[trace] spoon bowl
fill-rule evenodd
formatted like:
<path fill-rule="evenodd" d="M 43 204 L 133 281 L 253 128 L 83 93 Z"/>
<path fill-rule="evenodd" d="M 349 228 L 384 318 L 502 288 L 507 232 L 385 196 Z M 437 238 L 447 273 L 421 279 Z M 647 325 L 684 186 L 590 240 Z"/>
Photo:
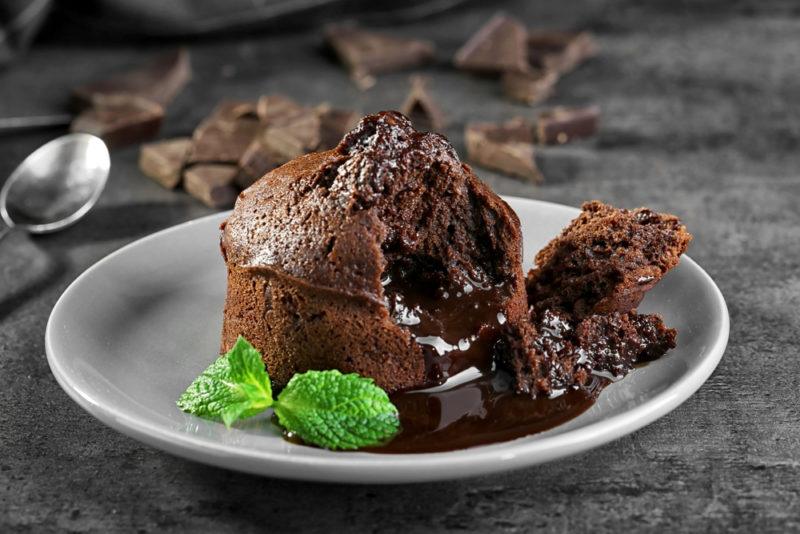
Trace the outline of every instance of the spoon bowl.
<path fill-rule="evenodd" d="M 97 201 L 105 186 L 110 171 L 110 157 L 105 142 L 91 134 L 75 133 L 57 138 L 42 146 L 26 158 L 14 171 L 0 190 L 0 216 L 9 227 L 17 227 L 36 234 L 53 232 L 71 225 L 88 212 Z"/>

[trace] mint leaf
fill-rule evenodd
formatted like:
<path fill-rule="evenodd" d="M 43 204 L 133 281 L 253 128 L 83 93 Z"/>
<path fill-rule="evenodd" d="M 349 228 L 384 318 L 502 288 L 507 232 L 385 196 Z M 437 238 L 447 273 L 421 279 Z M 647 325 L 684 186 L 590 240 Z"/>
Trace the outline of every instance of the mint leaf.
<path fill-rule="evenodd" d="M 259 352 L 241 335 L 231 350 L 213 363 L 186 389 L 177 402 L 178 407 L 184 411 L 204 418 L 221 419 L 227 427 L 237 420 L 253 416 L 273 405 L 281 426 L 297 434 L 307 443 L 331 449 L 353 449 L 383 443 L 399 430 L 398 412 L 386 393 L 369 379 L 355 374 L 344 375 L 338 371 L 311 371 L 295 375 L 277 399 L 273 401 L 271 385 Z"/>
<path fill-rule="evenodd" d="M 343 374 L 335 370 L 322 371 L 310 371 L 295 375 L 278 397 L 273 407 L 281 425 L 289 431 L 295 433 L 306 442 L 330 449 L 353 449 L 383 443 L 399 430 L 398 412 L 386 393 L 369 379 L 355 374 Z"/>
<path fill-rule="evenodd" d="M 253 394 L 259 394 L 265 397 L 272 398 L 271 384 L 259 351 L 254 347 L 243 337 L 239 336 L 236 342 L 226 356 L 230 363 L 230 367 L 231 379 L 238 383 L 254 387 Z"/>
<path fill-rule="evenodd" d="M 273 404 L 271 385 L 259 352 L 247 340 L 240 336 L 237 341 L 228 353 L 214 362 L 186 389 L 177 402 L 178 407 L 184 411 L 201 417 L 213 419 L 221 418 L 228 427 L 237 419 L 250 417 L 263 411 Z"/>
<path fill-rule="evenodd" d="M 212 418 L 220 414 L 224 407 L 235 402 L 237 397 L 237 391 L 228 387 L 230 372 L 230 365 L 227 358 L 220 357 L 198 376 L 180 397 L 176 403 L 181 410 L 203 417 Z"/>
<path fill-rule="evenodd" d="M 224 424 L 229 427 L 237 420 L 241 418 L 248 417 L 251 415 L 255 415 L 263 410 L 259 410 L 251 414 L 249 413 L 251 406 L 250 401 L 242 401 L 230 405 L 222 409 L 220 416 Z"/>

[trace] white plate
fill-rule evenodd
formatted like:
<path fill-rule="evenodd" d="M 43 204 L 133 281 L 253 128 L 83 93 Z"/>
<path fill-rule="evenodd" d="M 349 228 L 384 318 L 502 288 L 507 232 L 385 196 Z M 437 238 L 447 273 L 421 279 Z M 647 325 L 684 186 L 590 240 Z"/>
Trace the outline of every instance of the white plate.
<path fill-rule="evenodd" d="M 179 456 L 237 470 L 276 477 L 322 481 L 377 483 L 416 482 L 463 477 L 529 466 L 586 451 L 638 429 L 671 411 L 694 393 L 710 375 L 722 356 L 728 339 L 729 319 L 724 299 L 712 279 L 687 256 L 647 297 L 640 310 L 662 314 L 667 324 L 678 329 L 678 348 L 603 391 L 595 405 L 577 418 L 544 433 L 503 443 L 450 452 L 408 455 L 333 452 L 287 443 L 264 418 L 233 429 L 181 413 L 174 404 L 181 391 L 213 360 L 219 346 L 226 271 L 218 248 L 219 224 L 228 214 L 222 213 L 173 227 L 135 242 L 106 257 L 82 274 L 64 293 L 52 311 L 46 330 L 46 349 L 50 367 L 61 386 L 80 406 L 109 426 L 136 439 Z M 526 269 L 537 251 L 578 213 L 574 208 L 524 199 L 506 198 L 522 220 Z"/>

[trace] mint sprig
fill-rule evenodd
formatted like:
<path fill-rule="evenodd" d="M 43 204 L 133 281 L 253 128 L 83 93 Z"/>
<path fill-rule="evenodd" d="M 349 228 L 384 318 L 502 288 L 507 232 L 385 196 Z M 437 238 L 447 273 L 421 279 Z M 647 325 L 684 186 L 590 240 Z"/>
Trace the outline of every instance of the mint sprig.
<path fill-rule="evenodd" d="M 396 433 L 399 427 L 398 410 L 391 402 L 386 392 L 374 384 L 372 379 L 362 377 L 356 374 L 343 374 L 336 370 L 312 371 L 294 375 L 286 387 L 280 394 L 274 406 L 274 411 L 281 425 L 300 436 L 303 440 L 330 449 L 354 449 L 383 442 Z"/>
<path fill-rule="evenodd" d="M 355 449 L 385 442 L 399 430 L 398 412 L 386 393 L 370 379 L 354 374 L 343 374 L 335 370 L 305 372 L 294 375 L 277 399 L 273 399 L 270 381 L 259 352 L 242 336 L 225 356 L 218 359 L 196 378 L 176 402 L 182 411 L 210 419 L 220 419 L 229 427 L 237 420 L 257 415 L 272 406 L 280 424 L 288 431 L 298 435 L 304 442 L 331 449 Z"/>

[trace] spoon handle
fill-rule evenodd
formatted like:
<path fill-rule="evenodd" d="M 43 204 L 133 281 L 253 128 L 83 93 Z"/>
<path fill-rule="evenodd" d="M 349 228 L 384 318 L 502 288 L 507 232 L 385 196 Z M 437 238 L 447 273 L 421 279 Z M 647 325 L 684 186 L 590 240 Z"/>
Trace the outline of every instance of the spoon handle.
<path fill-rule="evenodd" d="M 54 115 L 35 116 L 19 117 L 0 117 L 0 134 L 31 129 L 56 127 L 69 125 L 73 117 L 68 114 L 58 114 Z"/>

